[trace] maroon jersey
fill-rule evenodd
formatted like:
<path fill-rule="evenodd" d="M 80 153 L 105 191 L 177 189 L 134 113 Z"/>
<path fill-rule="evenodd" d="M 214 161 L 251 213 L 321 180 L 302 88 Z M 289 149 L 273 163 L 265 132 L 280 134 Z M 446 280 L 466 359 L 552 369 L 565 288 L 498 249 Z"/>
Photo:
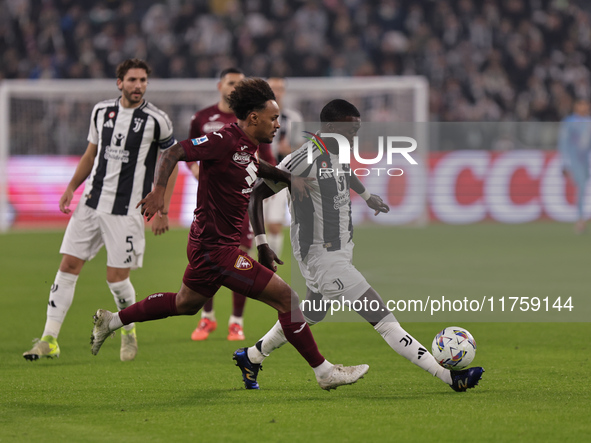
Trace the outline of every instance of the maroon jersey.
<path fill-rule="evenodd" d="M 189 134 L 189 138 L 192 139 L 202 136 L 221 129 L 225 124 L 235 123 L 237 119 L 233 113 L 226 113 L 221 111 L 216 103 L 215 105 L 196 112 L 193 116 L 191 122 Z M 259 144 L 258 156 L 275 167 L 276 164 L 276 159 L 274 158 L 270 144 Z"/>
<path fill-rule="evenodd" d="M 253 143 L 236 123 L 225 126 L 218 131 L 197 138 L 181 141 L 186 157 L 186 161 L 200 161 L 200 180 L 197 197 L 197 206 L 194 212 L 194 219 L 190 233 L 190 240 L 207 249 L 222 245 L 239 245 L 242 226 L 245 218 L 252 188 L 257 177 L 258 161 L 256 154 L 258 146 Z"/>
<path fill-rule="evenodd" d="M 236 122 L 235 114 L 222 112 L 219 108 L 217 104 L 196 112 L 192 118 L 190 127 L 189 136 L 190 139 L 197 138 L 199 137 L 220 129 L 227 124 Z"/>

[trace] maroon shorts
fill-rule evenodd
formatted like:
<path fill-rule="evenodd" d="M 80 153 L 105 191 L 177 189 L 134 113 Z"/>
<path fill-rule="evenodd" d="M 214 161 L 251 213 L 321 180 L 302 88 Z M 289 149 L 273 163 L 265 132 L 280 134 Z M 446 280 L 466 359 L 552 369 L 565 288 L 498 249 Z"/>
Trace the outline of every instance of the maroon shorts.
<path fill-rule="evenodd" d="M 227 246 L 206 250 L 189 241 L 187 248 L 188 264 L 183 277 L 183 283 L 192 290 L 206 297 L 213 297 L 220 287 L 224 286 L 247 297 L 254 298 L 263 291 L 273 276 L 273 272 L 263 266 L 246 253 L 235 246 Z"/>
<path fill-rule="evenodd" d="M 250 225 L 248 214 L 247 214 L 244 219 L 241 231 L 240 244 L 241 246 L 245 247 L 246 250 L 250 250 L 252 246 L 252 242 L 254 235 Z"/>

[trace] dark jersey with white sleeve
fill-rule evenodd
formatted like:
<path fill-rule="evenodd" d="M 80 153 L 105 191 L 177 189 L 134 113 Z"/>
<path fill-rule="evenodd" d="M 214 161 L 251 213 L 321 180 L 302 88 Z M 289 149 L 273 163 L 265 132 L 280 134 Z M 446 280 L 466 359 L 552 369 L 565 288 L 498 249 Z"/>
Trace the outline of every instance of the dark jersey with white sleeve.
<path fill-rule="evenodd" d="M 86 182 L 82 201 L 88 206 L 99 211 L 119 215 L 129 215 L 141 212 L 136 206 L 139 201 L 149 193 L 152 188 L 155 167 L 159 151 L 169 148 L 175 143 L 172 124 L 167 114 L 145 100 L 140 106 L 133 108 L 126 108 L 121 105 L 120 98 L 100 102 L 94 107 L 91 117 L 88 141 L 97 145 L 97 153 L 91 173 Z"/>
<path fill-rule="evenodd" d="M 291 239 L 294 255 L 299 260 L 305 259 L 312 245 L 317 245 L 329 251 L 339 250 L 352 239 L 353 231 L 351 212 L 350 187 L 350 164 L 339 164 L 338 155 L 329 152 L 323 153 L 311 142 L 307 142 L 297 150 L 285 157 L 277 167 L 292 174 L 302 177 L 312 177 L 317 179 L 308 183 L 311 187 L 310 198 L 305 198 L 302 202 L 296 201 L 290 201 L 291 219 Z M 265 180 L 268 186 L 276 192 L 283 188 L 286 184 Z M 310 161 L 308 151 L 312 148 L 312 156 Z"/>
<path fill-rule="evenodd" d="M 191 241 L 206 249 L 211 249 L 218 246 L 239 245 L 242 226 L 246 215 L 252 189 L 257 177 L 259 163 L 256 155 L 258 146 L 254 144 L 237 124 L 233 123 L 209 134 L 180 142 L 186 154 L 186 161 L 200 161 L 200 173 L 196 207 L 189 237 Z"/>

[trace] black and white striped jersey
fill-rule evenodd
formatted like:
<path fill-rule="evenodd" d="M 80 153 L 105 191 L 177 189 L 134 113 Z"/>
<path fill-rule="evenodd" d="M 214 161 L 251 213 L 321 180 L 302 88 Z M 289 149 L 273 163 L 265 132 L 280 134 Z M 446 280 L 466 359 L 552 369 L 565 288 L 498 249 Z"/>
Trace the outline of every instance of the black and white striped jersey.
<path fill-rule="evenodd" d="M 310 142 L 306 142 L 303 146 L 286 157 L 277 167 L 292 174 L 303 177 L 312 177 L 316 180 L 309 183 L 312 188 L 309 198 L 304 198 L 302 202 L 290 200 L 291 222 L 291 239 L 294 255 L 299 260 L 305 259 L 312 245 L 319 245 L 329 251 L 338 250 L 353 238 L 353 229 L 351 211 L 350 188 L 350 164 L 339 164 L 338 155 L 330 153 L 323 153 Z M 268 186 L 277 192 L 286 184 L 265 180 Z M 308 158 L 308 150 L 311 146 L 312 150 L 312 163 Z M 340 173 L 330 172 L 329 168 Z"/>
<path fill-rule="evenodd" d="M 85 204 L 99 211 L 119 215 L 128 215 L 139 212 L 135 205 L 152 189 L 155 167 L 159 151 L 169 148 L 175 143 L 172 125 L 168 115 L 147 101 L 135 108 L 124 108 L 118 98 L 100 102 L 94 107 L 91 117 L 88 141 L 97 145 L 97 153 L 91 173 L 86 182 L 84 193 Z"/>

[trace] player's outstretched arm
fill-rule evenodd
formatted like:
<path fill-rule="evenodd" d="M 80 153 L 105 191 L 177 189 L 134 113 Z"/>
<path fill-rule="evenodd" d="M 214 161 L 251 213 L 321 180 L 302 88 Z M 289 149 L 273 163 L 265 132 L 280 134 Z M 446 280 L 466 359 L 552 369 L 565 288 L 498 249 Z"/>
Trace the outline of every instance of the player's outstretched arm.
<path fill-rule="evenodd" d="M 176 144 L 164 151 L 158 161 L 156 168 L 155 185 L 153 189 L 145 198 L 140 201 L 136 207 L 142 206 L 141 213 L 146 216 L 148 221 L 158 212 L 163 212 L 165 207 L 165 195 L 168 182 L 179 161 L 185 159 L 185 152 L 180 143 Z"/>
<path fill-rule="evenodd" d="M 304 197 L 308 197 L 309 195 L 308 191 L 311 190 L 308 182 L 316 179 L 312 178 L 305 178 L 290 174 L 291 173 L 278 169 L 260 158 L 259 163 L 259 170 L 258 175 L 259 177 L 269 179 L 278 182 L 282 182 L 287 184 L 290 190 L 292 197 L 292 199 L 302 201 Z"/>
<path fill-rule="evenodd" d="M 377 216 L 380 212 L 387 213 L 390 209 L 388 205 L 384 203 L 381 197 L 377 195 L 369 193 L 361 182 L 356 175 L 352 174 L 351 177 L 350 184 L 351 188 L 363 198 L 371 209 L 375 210 L 375 216 Z"/>
<path fill-rule="evenodd" d="M 269 246 L 266 239 L 265 232 L 264 221 L 263 200 L 275 194 L 275 191 L 270 188 L 263 180 L 258 180 L 254 187 L 250 197 L 249 210 L 250 221 L 255 235 L 255 240 L 258 252 L 258 260 L 262 265 L 275 272 L 277 268 L 275 263 L 284 264 Z"/>
<path fill-rule="evenodd" d="M 94 160 L 98 152 L 97 145 L 89 142 L 89 143 L 85 152 L 81 158 L 77 166 L 74 174 L 66 189 L 60 198 L 59 203 L 60 211 L 66 214 L 70 213 L 69 205 L 72 202 L 74 193 L 79 186 L 86 180 L 92 171 Z"/>

